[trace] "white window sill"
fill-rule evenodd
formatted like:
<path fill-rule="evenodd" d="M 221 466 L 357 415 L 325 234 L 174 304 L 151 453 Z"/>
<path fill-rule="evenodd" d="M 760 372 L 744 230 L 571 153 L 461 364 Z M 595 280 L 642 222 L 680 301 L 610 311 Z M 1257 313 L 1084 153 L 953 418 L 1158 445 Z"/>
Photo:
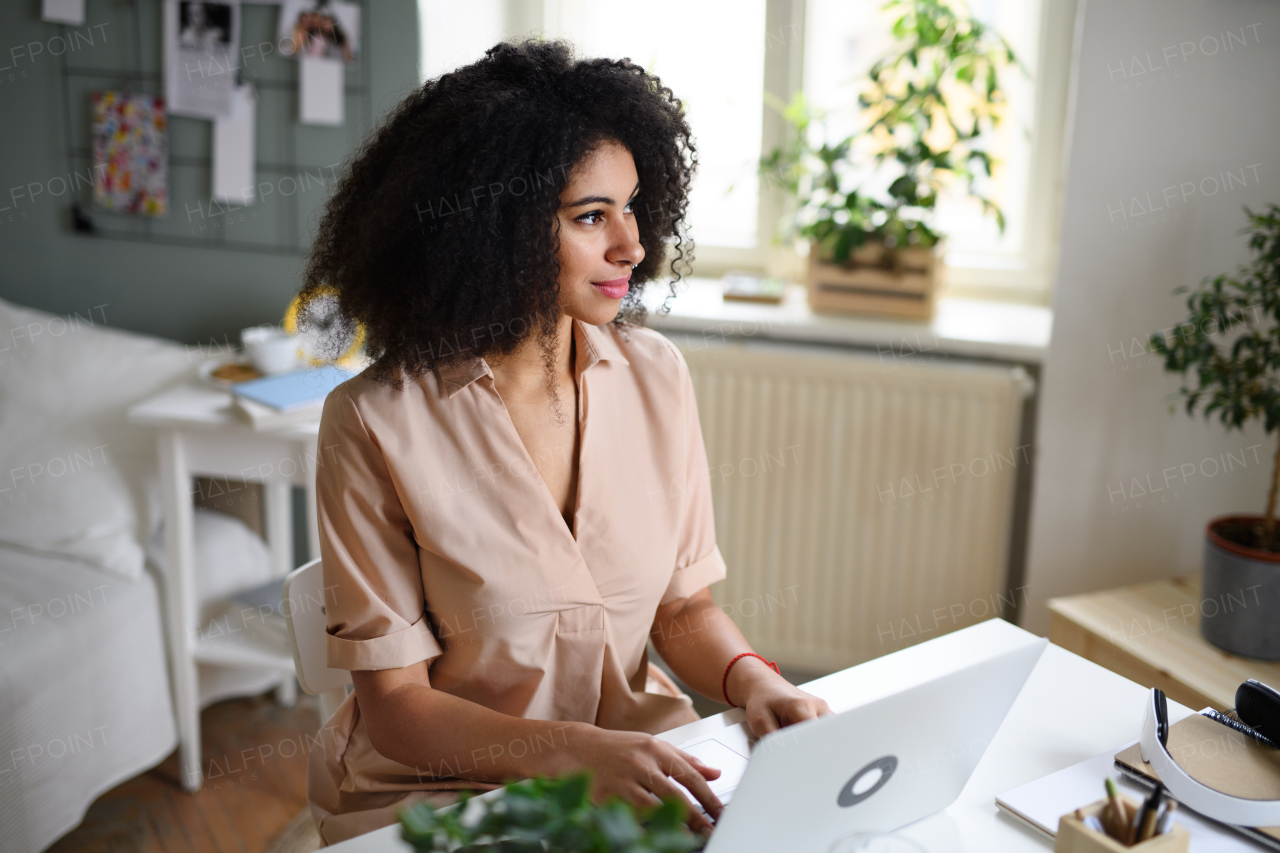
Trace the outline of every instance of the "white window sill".
<path fill-rule="evenodd" d="M 690 277 L 682 282 L 666 316 L 656 314 L 668 290 L 664 284 L 654 283 L 647 290 L 645 302 L 650 312 L 647 325 L 663 332 L 677 332 L 705 339 L 708 344 L 730 338 L 760 338 L 791 342 L 816 343 L 872 348 L 886 357 L 926 357 L 933 354 L 1040 364 L 1046 357 L 1052 325 L 1052 311 L 1047 307 L 963 298 L 940 297 L 932 323 L 815 313 L 808 306 L 804 285 L 790 285 L 783 303 L 775 305 L 723 300 L 720 279 Z"/>

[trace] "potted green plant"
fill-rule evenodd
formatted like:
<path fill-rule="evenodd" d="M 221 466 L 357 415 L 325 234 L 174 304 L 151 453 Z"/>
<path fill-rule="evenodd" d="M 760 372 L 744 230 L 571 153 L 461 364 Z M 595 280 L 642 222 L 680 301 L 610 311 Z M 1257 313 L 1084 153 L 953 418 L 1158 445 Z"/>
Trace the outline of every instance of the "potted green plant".
<path fill-rule="evenodd" d="M 787 143 L 760 160 L 760 173 L 795 197 L 797 211 L 789 220 L 785 238 L 805 237 L 810 241 L 809 270 L 810 301 L 816 309 L 860 310 L 926 319 L 932 314 L 938 276 L 941 235 L 928 224 L 942 189 L 959 181 L 1004 231 L 1002 209 L 976 187 L 979 175 L 990 175 L 995 162 L 985 148 L 986 135 L 997 126 L 1007 102 L 999 78 L 1006 66 L 1022 67 L 1006 39 L 968 14 L 960 0 L 889 0 L 883 8 L 898 11 L 892 27 L 896 46 L 872 66 L 859 100 L 861 127 L 839 142 L 813 142 L 814 122 L 822 119 L 799 93 L 788 105 L 772 102 L 790 126 Z M 885 191 L 877 193 L 866 188 L 868 172 L 892 167 L 897 173 Z"/>
<path fill-rule="evenodd" d="M 1249 245 L 1255 256 L 1250 266 L 1240 268 L 1235 278 L 1225 274 L 1203 280 L 1196 288 L 1179 287 L 1174 293 L 1189 292 L 1185 322 L 1150 337 L 1151 350 L 1163 357 L 1165 370 L 1182 374 L 1183 380 L 1179 393 L 1190 416 L 1199 408 L 1206 418 L 1216 415 L 1227 429 L 1241 429 L 1250 422 L 1260 423 L 1267 434 L 1280 434 L 1280 206 L 1273 204 L 1262 214 L 1247 209 Z M 1223 650 L 1272 661 L 1280 658 L 1280 538 L 1276 534 L 1276 507 L 1280 476 L 1280 447 L 1274 455 L 1265 511 L 1262 515 L 1236 514 L 1215 518 L 1207 524 L 1203 570 L 1202 635 Z"/>
<path fill-rule="evenodd" d="M 479 814 L 468 814 L 469 795 L 464 794 L 458 806 L 440 810 L 420 801 L 401 812 L 402 837 L 420 853 L 488 851 L 495 853 L 544 853 L 549 850 L 567 853 L 686 853 L 703 849 L 706 839 L 689 831 L 683 824 L 688 812 L 683 803 L 672 798 L 639 813 L 630 805 L 617 797 L 598 807 L 589 801 L 590 775 L 584 772 L 559 779 L 534 779 L 506 785 L 501 797 L 485 801 Z"/>

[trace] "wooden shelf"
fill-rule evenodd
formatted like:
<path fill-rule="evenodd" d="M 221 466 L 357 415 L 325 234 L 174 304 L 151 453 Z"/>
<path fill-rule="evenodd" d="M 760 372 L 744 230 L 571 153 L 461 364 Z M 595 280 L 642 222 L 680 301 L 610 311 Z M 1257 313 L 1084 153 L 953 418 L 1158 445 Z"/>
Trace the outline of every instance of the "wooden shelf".
<path fill-rule="evenodd" d="M 1160 687 L 1170 699 L 1198 710 L 1210 706 L 1222 712 L 1234 707 L 1234 694 L 1240 683 L 1251 678 L 1280 687 L 1280 663 L 1235 656 L 1210 645 L 1200 634 L 1201 609 L 1217 602 L 1202 599 L 1199 576 L 1168 579 L 1114 590 L 1050 600 L 1051 622 L 1050 638 L 1053 643 L 1147 687 Z"/>

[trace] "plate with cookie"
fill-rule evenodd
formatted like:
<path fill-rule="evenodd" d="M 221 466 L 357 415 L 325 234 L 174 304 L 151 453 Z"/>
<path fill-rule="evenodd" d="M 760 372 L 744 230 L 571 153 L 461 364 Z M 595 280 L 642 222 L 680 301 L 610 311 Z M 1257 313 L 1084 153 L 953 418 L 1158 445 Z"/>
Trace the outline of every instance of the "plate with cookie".
<path fill-rule="evenodd" d="M 207 384 L 220 389 L 228 390 L 238 383 L 260 378 L 265 374 L 258 371 L 243 353 L 234 353 L 229 356 L 207 360 L 199 365 L 198 370 L 199 379 Z"/>

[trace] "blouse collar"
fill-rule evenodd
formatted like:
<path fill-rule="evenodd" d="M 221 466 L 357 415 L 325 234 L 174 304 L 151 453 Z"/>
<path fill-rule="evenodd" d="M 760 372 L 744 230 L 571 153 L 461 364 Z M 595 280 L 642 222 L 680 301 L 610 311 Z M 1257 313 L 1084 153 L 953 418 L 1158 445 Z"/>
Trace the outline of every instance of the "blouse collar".
<path fill-rule="evenodd" d="M 579 354 L 583 357 L 578 367 L 579 375 L 601 361 L 613 361 L 629 366 L 629 362 L 622 353 L 612 332 L 603 327 L 585 324 L 575 318 L 572 323 Z M 483 357 L 472 357 L 447 364 L 439 368 L 439 375 L 444 385 L 446 395 L 450 398 L 484 375 L 493 376 L 491 369 Z"/>

